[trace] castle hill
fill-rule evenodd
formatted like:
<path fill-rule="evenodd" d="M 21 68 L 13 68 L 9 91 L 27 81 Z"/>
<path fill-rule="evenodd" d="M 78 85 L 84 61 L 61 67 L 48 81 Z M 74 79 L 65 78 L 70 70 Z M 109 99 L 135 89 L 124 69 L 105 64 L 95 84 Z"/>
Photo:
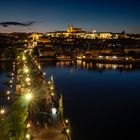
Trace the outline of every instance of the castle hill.
<path fill-rule="evenodd" d="M 1 51 L 0 60 L 7 60 L 15 58 L 18 59 L 18 52 L 24 51 L 26 49 L 32 49 L 33 51 L 32 53 L 38 58 L 42 60 L 49 60 L 47 59 L 56 60 L 82 60 L 96 62 L 123 63 L 139 63 L 140 61 L 140 34 L 130 34 L 123 31 L 121 33 L 103 32 L 96 32 L 96 30 L 91 31 L 91 32 L 83 30 L 79 27 L 75 27 L 74 25 L 69 25 L 66 31 L 58 31 L 42 33 L 35 32 L 31 33 L 22 32 L 4 33 L 0 33 L 0 49 Z"/>

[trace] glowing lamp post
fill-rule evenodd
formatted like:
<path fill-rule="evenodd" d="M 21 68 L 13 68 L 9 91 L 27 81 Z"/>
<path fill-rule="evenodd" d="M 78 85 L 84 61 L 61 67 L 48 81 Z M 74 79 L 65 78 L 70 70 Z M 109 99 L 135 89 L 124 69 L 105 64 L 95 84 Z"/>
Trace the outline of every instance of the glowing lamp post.
<path fill-rule="evenodd" d="M 24 70 L 24 73 L 28 73 L 29 71 L 28 67 L 27 69 L 26 67 Z"/>
<path fill-rule="evenodd" d="M 25 61 L 26 59 L 25 55 L 24 57 L 23 55 L 22 60 Z"/>
<path fill-rule="evenodd" d="M 1 113 L 2 115 L 5 114 L 5 110 L 3 109 L 1 109 L 0 111 L 0 115 Z"/>
<path fill-rule="evenodd" d="M 52 91 L 54 89 L 52 85 L 50 88 Z"/>
<path fill-rule="evenodd" d="M 29 127 L 31 126 L 29 122 L 26 127 L 29 128 L 31 128 Z"/>
<path fill-rule="evenodd" d="M 29 103 L 32 99 L 32 95 L 33 94 L 29 93 L 25 95 L 25 98 Z"/>
<path fill-rule="evenodd" d="M 52 113 L 53 115 L 57 114 L 57 109 L 56 108 L 52 108 Z"/>
<path fill-rule="evenodd" d="M 30 134 L 27 133 L 26 135 L 26 139 L 30 140 L 28 139 L 30 139 Z"/>
<path fill-rule="evenodd" d="M 10 91 L 7 91 L 6 94 L 9 95 L 10 93 Z"/>
<path fill-rule="evenodd" d="M 25 100 L 27 101 L 28 105 L 28 125 L 27 123 L 26 128 L 30 129 L 30 125 L 31 127 L 30 122 L 30 102 L 32 101 L 33 97 L 32 93 L 29 93 L 25 94 Z M 29 135 L 30 130 L 27 131 L 29 131 L 26 135 L 26 139 L 29 140 L 30 140 L 30 133 Z"/>
<path fill-rule="evenodd" d="M 0 115 L 2 115 L 2 120 L 5 119 L 3 118 L 5 113 L 5 109 L 1 109 L 0 111 Z"/>
<path fill-rule="evenodd" d="M 27 77 L 26 80 L 26 82 L 29 82 L 30 80 L 31 79 Z"/>
<path fill-rule="evenodd" d="M 69 123 L 68 119 L 66 119 L 65 122 L 67 125 Z"/>
<path fill-rule="evenodd" d="M 66 133 L 69 134 L 70 132 L 70 130 L 68 129 L 66 129 Z"/>
<path fill-rule="evenodd" d="M 28 107 L 29 119 L 30 117 L 30 103 L 33 98 L 32 94 L 30 93 L 29 93 L 25 95 L 25 98 L 28 103 Z"/>

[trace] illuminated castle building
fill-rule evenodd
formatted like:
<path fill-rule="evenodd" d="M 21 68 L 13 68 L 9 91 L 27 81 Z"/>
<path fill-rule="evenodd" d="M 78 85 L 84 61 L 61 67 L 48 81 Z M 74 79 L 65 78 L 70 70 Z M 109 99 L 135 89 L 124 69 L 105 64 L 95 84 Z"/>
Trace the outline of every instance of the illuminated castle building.
<path fill-rule="evenodd" d="M 78 33 L 83 32 L 81 28 L 73 27 L 75 26 L 71 25 L 69 27 L 68 25 L 67 32 L 70 33 Z"/>
<path fill-rule="evenodd" d="M 120 33 L 103 32 L 99 32 L 93 31 L 95 32 L 89 32 L 85 31 L 78 27 L 73 27 L 75 26 L 72 25 L 68 26 L 67 31 L 62 31 L 50 32 L 46 33 L 46 36 L 51 37 L 67 38 L 76 38 L 91 39 L 115 39 L 122 38 L 122 34 Z M 125 33 L 125 37 L 123 34 L 123 38 L 127 38 L 127 36 Z"/>

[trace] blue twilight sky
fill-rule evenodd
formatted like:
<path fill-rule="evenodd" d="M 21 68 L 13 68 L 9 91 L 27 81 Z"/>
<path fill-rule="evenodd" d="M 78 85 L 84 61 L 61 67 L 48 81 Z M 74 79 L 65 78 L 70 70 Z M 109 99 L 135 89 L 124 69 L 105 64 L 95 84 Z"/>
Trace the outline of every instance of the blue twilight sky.
<path fill-rule="evenodd" d="M 30 32 L 35 31 L 43 32 L 59 30 L 66 30 L 68 24 L 72 24 L 78 27 L 81 27 L 86 30 L 90 31 L 95 30 L 99 32 L 102 31 L 117 32 L 121 32 L 124 30 L 129 33 L 140 33 L 140 13 L 139 9 L 140 1 L 138 0 L 0 0 L 0 22 L 13 21 L 19 22 L 36 21 L 34 25 L 30 27 L 23 27 L 11 26 L 7 28 L 0 27 L 0 32 L 26 31 Z"/>

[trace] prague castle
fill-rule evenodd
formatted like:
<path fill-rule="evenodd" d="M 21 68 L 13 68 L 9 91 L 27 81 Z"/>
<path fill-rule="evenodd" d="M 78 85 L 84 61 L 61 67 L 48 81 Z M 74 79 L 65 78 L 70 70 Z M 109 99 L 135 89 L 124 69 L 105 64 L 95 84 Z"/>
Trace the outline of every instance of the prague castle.
<path fill-rule="evenodd" d="M 46 36 L 51 37 L 67 38 L 76 38 L 91 39 L 113 39 L 124 38 L 128 38 L 127 34 L 118 33 L 104 32 L 89 32 L 85 31 L 78 27 L 74 27 L 73 25 L 69 25 L 67 29 L 67 31 L 62 31 L 48 32 L 47 31 Z"/>
<path fill-rule="evenodd" d="M 68 26 L 67 31 L 69 33 L 78 33 L 82 32 L 82 29 L 80 28 L 74 27 L 73 25 L 69 25 L 71 26 Z"/>

